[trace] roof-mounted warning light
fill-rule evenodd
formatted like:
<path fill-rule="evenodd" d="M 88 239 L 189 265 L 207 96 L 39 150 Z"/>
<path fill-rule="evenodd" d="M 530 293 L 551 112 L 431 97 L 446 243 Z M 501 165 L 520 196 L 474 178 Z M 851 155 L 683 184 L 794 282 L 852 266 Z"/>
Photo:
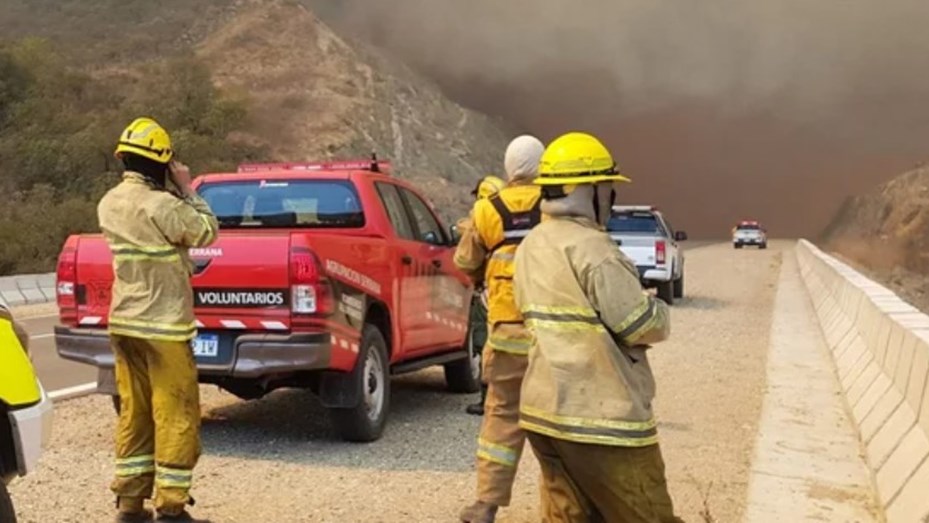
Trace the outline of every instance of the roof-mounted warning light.
<path fill-rule="evenodd" d="M 366 171 L 388 175 L 391 171 L 391 165 L 389 161 L 379 161 L 374 153 L 370 160 L 339 161 L 323 162 L 293 162 L 271 163 L 252 163 L 238 165 L 237 173 L 247 173 L 284 170 L 289 171 Z"/>

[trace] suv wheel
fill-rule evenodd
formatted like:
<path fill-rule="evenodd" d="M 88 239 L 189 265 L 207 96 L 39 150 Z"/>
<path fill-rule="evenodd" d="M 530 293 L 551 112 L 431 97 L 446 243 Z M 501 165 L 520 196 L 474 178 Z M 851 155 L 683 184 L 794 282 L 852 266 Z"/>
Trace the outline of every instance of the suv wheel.
<path fill-rule="evenodd" d="M 672 280 L 667 281 L 657 282 L 657 294 L 658 298 L 665 302 L 669 305 L 673 305 L 674 301 L 674 281 Z"/>
<path fill-rule="evenodd" d="M 0 479 L 0 521 L 7 523 L 16 523 L 16 517 L 12 502 L 12 500 L 4 482 Z"/>
<path fill-rule="evenodd" d="M 480 391 L 481 385 L 481 352 L 479 347 L 476 347 L 473 339 L 473 328 L 469 326 L 469 329 L 465 344 L 467 348 L 468 357 L 445 364 L 444 367 L 446 382 L 449 390 L 456 393 L 474 393 Z"/>
<path fill-rule="evenodd" d="M 673 294 L 674 298 L 683 298 L 684 294 L 684 275 L 683 273 L 677 278 L 679 279 L 674 280 L 673 287 Z"/>
<path fill-rule="evenodd" d="M 386 424 L 390 401 L 389 365 L 385 340 L 381 332 L 373 325 L 366 325 L 363 330 L 362 342 L 359 357 L 352 378 L 359 394 L 359 402 L 355 407 L 330 409 L 331 417 L 337 433 L 344 440 L 358 442 L 369 442 L 379 439 Z"/>
<path fill-rule="evenodd" d="M 121 399 L 119 395 L 112 395 L 111 398 L 112 403 L 114 411 L 118 417 L 121 413 Z"/>

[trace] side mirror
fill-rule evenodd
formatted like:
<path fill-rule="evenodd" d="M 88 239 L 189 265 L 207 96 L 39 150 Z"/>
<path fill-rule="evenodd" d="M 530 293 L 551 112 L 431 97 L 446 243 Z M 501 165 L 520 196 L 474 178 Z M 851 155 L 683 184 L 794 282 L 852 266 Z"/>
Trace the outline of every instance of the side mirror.
<path fill-rule="evenodd" d="M 674 235 L 674 239 L 677 241 L 686 241 L 688 238 L 687 233 L 683 231 L 676 231 Z"/>
<path fill-rule="evenodd" d="M 461 234 L 457 225 L 454 224 L 449 227 L 449 231 L 452 245 L 456 245 L 460 242 L 461 238 Z"/>

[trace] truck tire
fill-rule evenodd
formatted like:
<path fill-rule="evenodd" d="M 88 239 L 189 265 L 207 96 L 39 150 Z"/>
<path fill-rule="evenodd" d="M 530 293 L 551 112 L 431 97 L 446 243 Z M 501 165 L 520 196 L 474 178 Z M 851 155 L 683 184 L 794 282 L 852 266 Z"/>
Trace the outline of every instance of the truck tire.
<path fill-rule="evenodd" d="M 468 334 L 465 342 L 468 352 L 468 357 L 463 359 L 451 362 L 444 365 L 445 378 L 449 391 L 456 393 L 474 393 L 480 391 L 481 385 L 481 353 L 475 346 L 473 342 L 473 328 L 469 328 Z"/>
<path fill-rule="evenodd" d="M 673 294 L 674 298 L 684 298 L 684 277 L 683 273 L 674 281 L 673 286 Z"/>
<path fill-rule="evenodd" d="M 674 280 L 670 280 L 665 282 L 657 282 L 657 295 L 659 299 L 660 299 L 669 305 L 673 305 L 674 301 Z"/>
<path fill-rule="evenodd" d="M 386 424 L 390 402 L 389 364 L 387 346 L 383 335 L 374 325 L 365 325 L 362 336 L 359 358 L 352 376 L 354 386 L 358 388 L 360 400 L 356 406 L 349 408 L 334 408 L 330 410 L 331 419 L 338 435 L 344 440 L 354 442 L 371 442 L 380 438 Z"/>
<path fill-rule="evenodd" d="M 759 249 L 767 249 L 767 243 L 762 243 L 761 245 L 760 243 Z"/>
<path fill-rule="evenodd" d="M 119 395 L 112 395 L 111 398 L 112 403 L 114 411 L 118 417 L 121 413 L 121 400 Z"/>
<path fill-rule="evenodd" d="M 17 519 L 15 513 L 11 497 L 4 482 L 0 479 L 0 522 L 7 523 L 16 523 Z"/>

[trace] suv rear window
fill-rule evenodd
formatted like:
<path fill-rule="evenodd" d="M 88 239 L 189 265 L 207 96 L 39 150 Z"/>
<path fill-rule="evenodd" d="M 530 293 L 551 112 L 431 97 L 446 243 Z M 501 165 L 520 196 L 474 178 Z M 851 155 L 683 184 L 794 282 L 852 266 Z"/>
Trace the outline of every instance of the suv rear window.
<path fill-rule="evenodd" d="M 751 224 L 740 224 L 737 228 L 737 230 L 759 230 L 760 226 L 759 225 Z"/>
<path fill-rule="evenodd" d="M 249 181 L 210 183 L 201 186 L 198 192 L 210 206 L 223 228 L 356 228 L 364 226 L 365 219 L 357 193 L 353 185 L 348 181 L 334 180 L 293 181 L 289 180 L 251 180 Z"/>
<path fill-rule="evenodd" d="M 625 211 L 612 214 L 607 224 L 607 231 L 628 234 L 657 235 L 665 235 L 663 227 L 655 215 L 651 213 L 647 212 Z"/>

